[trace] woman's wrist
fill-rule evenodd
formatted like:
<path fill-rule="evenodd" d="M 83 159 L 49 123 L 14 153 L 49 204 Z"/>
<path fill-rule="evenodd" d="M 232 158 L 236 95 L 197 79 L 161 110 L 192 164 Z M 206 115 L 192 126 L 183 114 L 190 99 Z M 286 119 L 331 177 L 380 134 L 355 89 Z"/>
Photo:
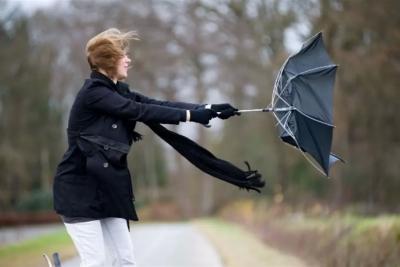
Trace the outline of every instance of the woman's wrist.
<path fill-rule="evenodd" d="M 191 118 L 190 114 L 191 116 L 190 111 L 191 110 L 186 110 L 186 121 L 190 121 Z"/>

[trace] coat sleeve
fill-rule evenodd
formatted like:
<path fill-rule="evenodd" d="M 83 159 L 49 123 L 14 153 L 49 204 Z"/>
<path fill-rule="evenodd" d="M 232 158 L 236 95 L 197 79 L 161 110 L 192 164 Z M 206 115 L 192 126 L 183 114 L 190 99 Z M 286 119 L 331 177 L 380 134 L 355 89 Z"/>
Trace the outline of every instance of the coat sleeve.
<path fill-rule="evenodd" d="M 85 106 L 90 109 L 110 115 L 142 122 L 151 122 L 173 124 L 179 124 L 180 121 L 186 121 L 186 111 L 182 109 L 153 104 L 151 103 L 140 103 L 132 99 L 126 98 L 118 94 L 117 92 L 102 86 L 88 88 L 85 94 Z"/>
<path fill-rule="evenodd" d="M 136 92 L 129 91 L 128 95 L 129 94 L 132 97 L 136 97 L 137 101 L 142 103 L 151 104 L 162 106 L 178 108 L 191 110 L 201 108 L 205 106 L 205 105 L 191 103 L 183 102 L 168 101 L 164 101 L 153 99 Z"/>

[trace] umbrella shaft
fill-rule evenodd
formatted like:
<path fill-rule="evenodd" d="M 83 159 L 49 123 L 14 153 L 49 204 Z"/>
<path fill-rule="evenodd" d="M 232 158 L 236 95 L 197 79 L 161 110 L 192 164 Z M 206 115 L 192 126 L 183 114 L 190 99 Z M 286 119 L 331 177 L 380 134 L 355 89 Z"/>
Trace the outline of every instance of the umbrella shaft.
<path fill-rule="evenodd" d="M 238 110 L 239 113 L 252 112 L 282 112 L 294 110 L 296 109 L 293 107 L 288 107 L 286 108 L 270 108 L 254 109 L 242 110 Z"/>

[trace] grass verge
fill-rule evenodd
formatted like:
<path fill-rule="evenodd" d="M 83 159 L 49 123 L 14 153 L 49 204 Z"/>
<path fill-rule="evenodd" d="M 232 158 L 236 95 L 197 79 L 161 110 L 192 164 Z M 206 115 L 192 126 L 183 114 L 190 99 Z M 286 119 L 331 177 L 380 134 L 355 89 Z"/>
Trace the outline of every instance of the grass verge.
<path fill-rule="evenodd" d="M 72 241 L 65 230 L 61 230 L 53 233 L 48 234 L 16 244 L 0 247 L 0 266 L 15 267 L 24 267 L 28 266 L 32 267 L 47 266 L 41 254 L 45 253 L 51 257 L 52 252 L 59 252 L 62 260 L 70 258 L 76 254 Z"/>
<path fill-rule="evenodd" d="M 374 216 L 363 216 L 344 211 L 331 211 L 327 208 L 317 203 L 310 207 L 296 208 L 283 203 L 278 204 L 269 202 L 265 200 L 256 200 L 247 199 L 232 203 L 223 208 L 219 213 L 222 218 L 239 223 L 262 238 L 267 244 L 296 255 L 319 266 L 334 267 L 339 267 L 343 266 L 356 267 L 360 266 L 367 267 L 383 266 L 388 267 L 400 267 L 400 218 L 398 214 Z"/>
<path fill-rule="evenodd" d="M 206 235 L 213 244 L 219 253 L 225 267 L 241 267 L 245 266 L 260 267 L 286 266 L 297 267 L 302 267 L 307 265 L 299 259 L 270 247 L 265 244 L 256 236 L 237 224 L 228 222 L 217 218 L 194 219 L 193 223 L 200 231 Z"/>
<path fill-rule="evenodd" d="M 341 218 L 333 218 L 329 219 L 323 218 L 317 228 L 315 222 L 319 219 L 311 218 L 313 219 L 304 218 L 300 219 L 284 218 L 268 224 L 269 231 L 274 232 L 275 238 L 270 233 L 269 238 L 270 243 L 277 241 L 282 245 L 288 247 L 286 240 L 291 240 L 292 249 L 298 251 L 302 251 L 320 261 L 321 265 L 329 267 L 346 266 L 355 266 L 372 267 L 379 266 L 396 267 L 400 266 L 400 218 L 393 216 L 383 216 L 372 218 L 363 218 L 352 216 L 344 216 Z"/>

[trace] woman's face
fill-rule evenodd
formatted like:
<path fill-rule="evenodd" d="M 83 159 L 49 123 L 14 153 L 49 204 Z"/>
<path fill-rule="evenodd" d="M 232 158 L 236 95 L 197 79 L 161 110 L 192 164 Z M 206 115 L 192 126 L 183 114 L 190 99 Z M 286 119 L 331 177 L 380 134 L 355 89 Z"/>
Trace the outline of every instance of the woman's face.
<path fill-rule="evenodd" d="M 130 68 L 130 64 L 131 60 L 128 55 L 125 54 L 123 58 L 119 59 L 117 63 L 116 73 L 116 77 L 114 77 L 118 80 L 123 80 L 127 78 L 128 76 L 128 69 Z"/>

